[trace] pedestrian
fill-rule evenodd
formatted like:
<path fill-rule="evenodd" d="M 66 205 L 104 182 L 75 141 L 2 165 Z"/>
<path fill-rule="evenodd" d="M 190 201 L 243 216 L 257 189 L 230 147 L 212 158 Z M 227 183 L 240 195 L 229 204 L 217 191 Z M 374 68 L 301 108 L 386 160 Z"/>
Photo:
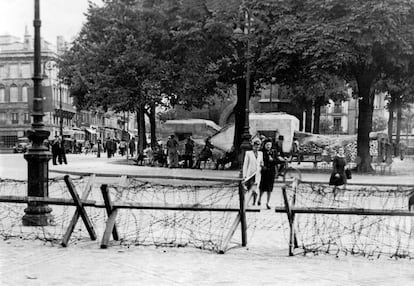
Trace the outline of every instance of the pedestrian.
<path fill-rule="evenodd" d="M 121 139 L 119 146 L 120 155 L 123 156 L 124 156 L 127 146 L 127 145 L 126 141 L 122 140 Z"/>
<path fill-rule="evenodd" d="M 339 147 L 338 151 L 333 160 L 332 167 L 332 171 L 329 182 L 329 185 L 334 185 L 334 192 L 338 186 L 344 185 L 344 189 L 345 188 L 347 181 L 346 173 L 345 172 L 346 166 L 347 164 L 343 147 Z"/>
<path fill-rule="evenodd" d="M 288 156 L 284 153 L 283 148 L 284 135 L 279 135 L 278 137 L 278 141 L 276 141 L 275 146 L 276 165 L 277 167 L 276 169 L 278 176 L 283 174 L 283 173 L 287 166 L 286 165 L 289 160 Z"/>
<path fill-rule="evenodd" d="M 263 166 L 263 152 L 259 151 L 261 144 L 261 139 L 255 138 L 252 143 L 252 150 L 246 151 L 244 158 L 242 175 L 243 179 L 243 183 L 249 193 L 252 190 L 253 204 L 254 206 L 256 201 L 257 195 L 257 189 L 260 188 L 261 176 L 261 170 Z"/>
<path fill-rule="evenodd" d="M 276 171 L 276 160 L 275 153 L 272 147 L 272 139 L 267 139 L 262 143 L 263 147 L 262 151 L 263 155 L 263 167 L 261 173 L 261 178 L 259 190 L 260 190 L 258 201 L 258 205 L 261 206 L 261 199 L 263 194 L 266 193 L 267 195 L 266 205 L 267 209 L 270 209 L 270 200 L 271 194 L 273 190 Z"/>
<path fill-rule="evenodd" d="M 400 141 L 399 144 L 399 153 L 401 162 L 403 159 L 404 161 L 404 157 L 406 153 L 407 149 L 407 145 L 402 141 Z"/>
<path fill-rule="evenodd" d="M 299 152 L 299 140 L 295 137 L 293 137 L 293 139 L 291 151 L 291 158 L 293 159 L 295 157 L 297 161 L 298 165 L 300 165 L 301 161 L 300 155 Z"/>
<path fill-rule="evenodd" d="M 133 157 L 135 152 L 136 147 L 135 145 L 135 141 L 134 137 L 132 137 L 128 145 L 129 149 L 129 150 L 131 157 Z"/>
<path fill-rule="evenodd" d="M 97 158 L 100 158 L 101 156 L 101 147 L 102 149 L 101 145 L 102 147 L 101 139 L 98 139 L 97 142 Z"/>
<path fill-rule="evenodd" d="M 57 159 L 59 155 L 59 140 L 58 136 L 55 136 L 55 139 L 53 140 L 51 148 L 52 152 L 52 159 L 53 165 L 57 165 Z"/>
<path fill-rule="evenodd" d="M 187 140 L 185 144 L 184 159 L 184 168 L 192 168 L 193 166 L 193 156 L 194 146 L 194 142 L 191 137 L 192 136 L 188 136 Z"/>
<path fill-rule="evenodd" d="M 59 142 L 58 157 L 59 164 L 63 164 L 61 163 L 67 164 L 66 152 L 65 147 L 65 142 L 63 138 L 59 137 L 58 142 Z"/>
<path fill-rule="evenodd" d="M 178 167 L 178 142 L 175 138 L 175 135 L 171 135 L 168 140 L 166 144 L 167 146 L 167 150 L 168 162 L 169 168 L 174 168 Z"/>
<path fill-rule="evenodd" d="M 110 137 L 108 137 L 105 143 L 105 148 L 107 153 L 107 157 L 108 159 L 112 157 L 113 154 L 112 145 L 113 147 L 112 140 Z"/>
<path fill-rule="evenodd" d="M 84 152 L 86 156 L 89 152 L 91 148 L 91 146 L 89 140 L 87 140 L 85 141 Z"/>

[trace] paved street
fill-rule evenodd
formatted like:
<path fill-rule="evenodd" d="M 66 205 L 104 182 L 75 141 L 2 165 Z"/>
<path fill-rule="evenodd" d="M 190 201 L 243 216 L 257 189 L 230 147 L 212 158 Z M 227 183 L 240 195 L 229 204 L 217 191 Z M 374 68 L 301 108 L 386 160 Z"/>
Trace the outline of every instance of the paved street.
<path fill-rule="evenodd" d="M 100 249 L 98 242 L 83 241 L 65 248 L 45 242 L 29 240 L 12 239 L 0 241 L 0 285 L 169 285 L 412 285 L 414 280 L 413 269 L 413 262 L 407 259 L 394 260 L 384 256 L 379 259 L 371 259 L 354 256 L 315 255 L 287 257 L 287 243 L 285 235 L 273 229 L 268 231 L 264 230 L 259 233 L 248 233 L 248 247 L 231 249 L 224 255 L 189 247 L 185 248 L 128 247 L 114 246 L 104 250 Z M 138 175 L 179 176 L 192 177 L 196 180 L 203 179 L 224 178 L 228 179 L 237 178 L 238 171 L 192 170 L 143 167 L 136 166 L 120 157 L 109 160 L 104 156 L 100 158 L 90 155 L 68 155 L 68 165 L 50 166 L 51 177 L 73 172 L 124 175 Z M 366 183 L 370 182 L 393 183 L 414 183 L 413 178 L 408 173 L 414 169 L 414 163 L 411 158 L 404 161 L 395 161 L 394 175 L 387 176 L 369 175 L 354 175 L 353 182 Z M 5 178 L 26 179 L 27 174 L 25 162 L 21 154 L 2 154 L 0 158 L 0 177 Z M 311 170 L 311 166 L 301 165 L 304 180 L 313 180 L 326 181 L 329 176 L 328 172 L 316 172 Z M 286 220 L 286 216 L 274 214 L 270 211 L 262 211 L 258 219 Z M 275 195 L 272 200 L 280 200 L 280 196 Z"/>
<path fill-rule="evenodd" d="M 53 165 L 49 162 L 50 177 L 61 176 L 66 173 L 77 174 L 86 174 L 95 173 L 103 175 L 124 175 L 148 177 L 177 177 L 194 178 L 202 180 L 221 179 L 237 179 L 239 175 L 238 171 L 202 169 L 204 170 L 188 169 L 172 169 L 157 167 L 136 166 L 132 160 L 127 161 L 125 156 L 123 157 L 118 156 L 107 160 L 105 153 L 100 159 L 93 155 L 76 155 L 68 154 L 68 165 Z M 353 178 L 349 183 L 370 183 L 374 182 L 378 184 L 414 184 L 414 158 L 410 157 L 401 162 L 399 159 L 394 159 L 392 170 L 392 174 L 378 175 L 367 175 L 353 174 Z M 22 154 L 0 154 L 0 177 L 27 180 L 27 165 Z M 327 182 L 329 179 L 329 170 L 320 169 L 314 171 L 312 163 L 303 163 L 299 166 L 293 162 L 292 167 L 299 167 L 302 173 L 303 180 L 322 182 Z"/>

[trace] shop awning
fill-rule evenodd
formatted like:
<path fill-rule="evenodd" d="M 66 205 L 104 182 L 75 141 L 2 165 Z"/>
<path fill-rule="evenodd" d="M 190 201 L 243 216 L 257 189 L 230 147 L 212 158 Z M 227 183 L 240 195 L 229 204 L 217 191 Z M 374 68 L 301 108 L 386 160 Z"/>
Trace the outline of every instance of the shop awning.
<path fill-rule="evenodd" d="M 96 130 L 91 128 L 85 128 L 85 130 L 91 134 L 96 134 Z"/>

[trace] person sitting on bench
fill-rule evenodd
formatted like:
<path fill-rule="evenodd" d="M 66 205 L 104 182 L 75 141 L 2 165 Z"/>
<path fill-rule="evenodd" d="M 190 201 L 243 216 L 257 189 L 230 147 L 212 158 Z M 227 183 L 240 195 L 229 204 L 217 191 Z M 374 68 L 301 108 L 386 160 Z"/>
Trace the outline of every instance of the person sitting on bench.
<path fill-rule="evenodd" d="M 219 169 L 220 166 L 222 166 L 222 170 L 224 170 L 226 164 L 231 163 L 233 163 L 236 159 L 237 154 L 236 154 L 234 146 L 232 146 L 230 150 L 225 153 L 224 156 L 218 159 L 217 158 L 216 169 Z"/>
<path fill-rule="evenodd" d="M 277 176 L 282 175 L 286 167 L 286 161 L 287 163 L 289 159 L 287 156 L 283 151 L 283 145 L 284 137 L 283 135 L 279 135 L 278 138 L 278 140 L 275 145 L 276 162 L 276 166 Z"/>

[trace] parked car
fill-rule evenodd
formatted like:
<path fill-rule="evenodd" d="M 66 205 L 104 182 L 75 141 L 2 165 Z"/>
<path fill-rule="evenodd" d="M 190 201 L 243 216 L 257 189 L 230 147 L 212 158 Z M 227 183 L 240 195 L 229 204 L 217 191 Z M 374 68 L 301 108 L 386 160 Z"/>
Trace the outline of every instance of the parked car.
<path fill-rule="evenodd" d="M 31 147 L 31 143 L 27 137 L 21 137 L 23 138 L 19 138 L 17 143 L 13 148 L 13 153 L 24 153 Z"/>

